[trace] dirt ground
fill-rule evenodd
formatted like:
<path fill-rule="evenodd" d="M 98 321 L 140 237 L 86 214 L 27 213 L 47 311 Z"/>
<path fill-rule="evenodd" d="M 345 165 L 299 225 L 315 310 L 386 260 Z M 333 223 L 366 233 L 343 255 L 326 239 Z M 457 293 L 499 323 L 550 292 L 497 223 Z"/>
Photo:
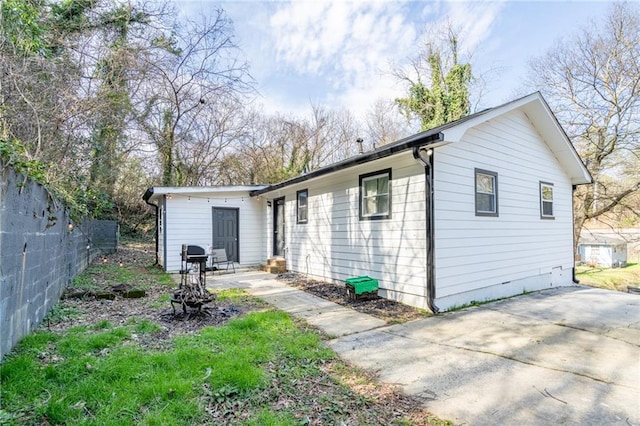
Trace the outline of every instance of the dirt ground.
<path fill-rule="evenodd" d="M 59 322 L 50 318 L 47 325 L 50 330 L 61 330 L 70 326 L 88 325 L 101 321 L 108 321 L 115 325 L 122 325 L 131 318 L 145 319 L 158 323 L 163 329 L 162 336 L 154 335 L 158 342 L 148 342 L 149 346 L 161 346 L 160 342 L 165 341 L 178 334 L 192 333 L 206 326 L 215 326 L 224 324 L 230 319 L 264 306 L 254 299 L 248 297 L 240 303 L 232 303 L 228 301 L 216 301 L 206 306 L 201 313 L 190 310 L 186 318 L 178 305 L 175 315 L 169 300 L 174 287 L 151 285 L 153 279 L 149 277 L 145 268 L 154 262 L 153 248 L 150 244 L 136 243 L 128 243 L 121 246 L 116 253 L 95 258 L 93 264 L 110 264 L 138 272 L 132 285 L 127 284 L 125 288 L 140 287 L 145 288 L 146 296 L 141 298 L 122 298 L 116 290 L 114 299 L 97 299 L 94 291 L 83 292 L 73 288 L 67 289 L 62 307 L 69 312 L 85 313 L 90 315 L 60 316 Z M 428 312 L 382 298 L 351 300 L 347 297 L 345 287 L 311 279 L 296 273 L 279 274 L 278 279 L 289 285 L 330 301 L 379 318 L 391 324 L 402 323 L 427 316 Z M 91 272 L 91 280 L 99 287 L 107 292 L 124 284 L 114 282 L 108 269 L 103 272 L 99 269 Z"/>
<path fill-rule="evenodd" d="M 402 323 L 413 320 L 426 317 L 430 315 L 427 311 L 422 310 L 390 300 L 382 298 L 364 299 L 350 300 L 347 296 L 345 287 L 330 283 L 309 279 L 300 274 L 292 273 L 286 273 L 278 275 L 278 279 L 291 286 L 338 304 L 349 307 L 357 311 L 374 316 L 391 324 Z"/>
<path fill-rule="evenodd" d="M 147 267 L 153 264 L 153 249 L 149 244 L 129 243 L 119 247 L 116 253 L 95 258 L 92 264 L 113 264 L 138 272 L 133 284 L 125 284 L 126 288 L 144 288 L 146 296 L 138 298 L 126 298 L 121 296 L 119 291 L 115 291 L 113 300 L 106 298 L 100 299 L 96 298 L 96 293 L 101 293 L 101 290 L 80 291 L 76 288 L 71 287 L 66 290 L 59 308 L 65 315 L 50 315 L 44 326 L 53 331 L 60 331 L 72 326 L 91 325 L 101 321 L 107 321 L 116 326 L 125 324 L 133 318 L 139 321 L 146 319 L 161 326 L 163 332 L 150 334 L 144 337 L 152 340 L 140 342 L 143 346 L 151 348 L 161 348 L 175 336 L 193 333 L 206 326 L 221 326 L 230 319 L 259 308 L 264 308 L 265 305 L 248 296 L 237 303 L 226 300 L 217 300 L 206 306 L 199 312 L 189 309 L 188 314 L 184 315 L 180 306 L 176 306 L 175 313 L 169 300 L 176 286 L 159 285 L 148 273 Z M 90 279 L 106 293 L 123 286 L 122 282 L 113 285 L 112 271 L 92 270 Z"/>
<path fill-rule="evenodd" d="M 55 332 L 63 333 L 67 328 L 79 326 L 92 326 L 106 320 L 115 326 L 146 320 L 160 325 L 162 332 L 133 336 L 140 346 L 153 350 L 165 350 L 171 348 L 173 337 L 195 333 L 205 326 L 219 326 L 234 318 L 257 309 L 267 309 L 268 305 L 248 295 L 232 301 L 218 300 L 208 305 L 200 313 L 190 310 L 189 315 L 184 315 L 179 307 L 175 313 L 170 304 L 171 293 L 176 289 L 176 284 L 158 284 L 160 272 L 150 273 L 149 267 L 154 261 L 153 248 L 151 244 L 127 243 L 119 247 L 117 253 L 100 257 L 94 260 L 93 264 L 106 264 L 133 271 L 134 278 L 125 283 L 114 280 L 114 268 L 89 268 L 90 274 L 84 273 L 92 285 L 90 291 L 79 291 L 77 287 L 68 289 L 66 296 L 45 321 L 43 327 Z M 400 418 L 400 424 L 435 425 L 449 424 L 436 418 L 421 407 L 421 401 L 402 393 L 397 386 L 375 382 L 376 374 L 359 370 L 345 369 L 343 363 L 335 361 L 325 365 L 327 377 L 316 383 L 299 383 L 297 397 L 320 414 L 326 410 L 318 396 L 334 392 L 337 396 L 343 393 L 341 386 L 346 385 L 357 395 L 365 395 L 375 401 L 364 406 L 355 402 L 346 403 L 345 409 L 353 411 L 351 418 L 358 424 L 357 418 L 367 418 L 366 424 L 396 424 Z M 348 301 L 342 287 L 311 280 L 295 274 L 285 274 L 278 277 L 291 285 L 332 301 L 350 306 L 357 310 L 376 316 L 390 322 L 402 322 L 425 316 L 424 312 L 384 299 Z M 146 294 L 140 298 L 126 298 L 116 291 L 113 299 L 98 299 L 95 295 L 104 291 L 119 290 L 123 287 L 144 288 Z M 319 415 L 318 419 L 310 419 L 309 425 L 323 425 Z M 278 383 L 273 383 L 270 389 L 277 393 Z M 301 320 L 299 326 L 303 328 L 312 328 Z M 234 424 L 230 421 L 221 419 L 220 424 Z"/>

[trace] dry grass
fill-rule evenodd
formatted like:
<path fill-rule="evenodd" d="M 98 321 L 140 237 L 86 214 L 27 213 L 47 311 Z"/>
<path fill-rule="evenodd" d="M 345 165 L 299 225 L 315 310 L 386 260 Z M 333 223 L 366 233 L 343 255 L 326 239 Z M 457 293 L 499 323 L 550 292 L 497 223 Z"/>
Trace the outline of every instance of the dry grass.
<path fill-rule="evenodd" d="M 624 268 L 593 268 L 586 266 L 580 266 L 576 268 L 576 278 L 583 284 L 595 287 L 626 292 L 629 286 L 636 287 L 640 287 L 640 264 L 629 264 Z"/>

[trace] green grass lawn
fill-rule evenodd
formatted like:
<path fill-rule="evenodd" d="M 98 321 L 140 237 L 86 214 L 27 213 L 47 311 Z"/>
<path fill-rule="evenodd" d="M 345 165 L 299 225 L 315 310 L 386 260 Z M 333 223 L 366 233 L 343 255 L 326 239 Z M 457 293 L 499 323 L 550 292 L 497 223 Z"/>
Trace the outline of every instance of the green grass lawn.
<path fill-rule="evenodd" d="M 626 291 L 628 286 L 640 287 L 640 264 L 632 263 L 623 268 L 591 268 L 587 266 L 578 266 L 576 269 L 576 277 L 582 284 L 611 290 Z"/>
<path fill-rule="evenodd" d="M 153 320 L 148 311 L 170 312 L 167 293 L 174 285 L 169 277 L 152 265 L 123 261 L 94 264 L 75 280 L 76 287 L 98 290 L 121 282 L 148 289 L 146 300 L 121 300 L 136 308 L 145 303 L 144 318 L 128 314 L 123 318 L 122 311 L 113 308 L 118 301 L 62 300 L 52 311 L 39 329 L 24 338 L 0 365 L 0 424 L 101 425 L 159 425 L 220 424 L 247 425 L 359 424 L 434 425 L 450 424 L 434 417 L 421 408 L 420 402 L 403 395 L 391 386 L 375 383 L 369 374 L 345 364 L 323 342 L 323 336 L 303 322 L 272 308 L 241 290 L 225 290 L 218 294 L 218 306 L 229 303 L 239 307 L 242 314 L 220 325 L 196 328 L 167 337 L 167 323 Z"/>
<path fill-rule="evenodd" d="M 176 338 L 172 348 L 165 351 L 147 351 L 134 344 L 133 337 L 161 331 L 156 324 L 145 321 L 117 327 L 103 321 L 90 328 L 82 327 L 71 328 L 63 336 L 42 330 L 26 337 L 3 364 L 0 373 L 2 389 L 2 420 L 20 423 L 87 424 L 105 425 L 128 424 L 164 425 L 201 424 L 210 418 L 206 408 L 232 409 L 234 404 L 252 404 L 259 408 L 274 374 L 285 376 L 287 382 L 312 380 L 319 375 L 321 366 L 332 360 L 335 355 L 323 345 L 317 334 L 300 330 L 287 314 L 271 310 L 251 314 L 231 321 L 224 327 L 203 329 L 196 335 Z M 262 416 L 277 419 L 277 424 L 296 424 L 295 417 L 285 411 L 277 413 L 265 408 L 246 421 L 262 424 Z"/>

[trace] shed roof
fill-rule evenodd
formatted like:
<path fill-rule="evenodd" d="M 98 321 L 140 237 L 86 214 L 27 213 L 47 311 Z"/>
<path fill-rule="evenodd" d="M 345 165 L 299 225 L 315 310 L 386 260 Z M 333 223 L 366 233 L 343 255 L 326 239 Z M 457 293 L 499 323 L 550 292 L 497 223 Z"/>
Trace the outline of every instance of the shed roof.
<path fill-rule="evenodd" d="M 236 192 L 243 192 L 248 193 L 265 188 L 267 185 L 240 185 L 236 186 L 214 186 L 192 187 L 152 187 L 148 188 L 143 196 L 143 201 L 150 201 L 163 195 L 174 194 L 192 195 L 197 194 L 222 194 Z"/>
<path fill-rule="evenodd" d="M 626 245 L 627 241 L 621 238 L 618 238 L 606 236 L 601 236 L 591 235 L 590 237 L 586 238 L 580 240 L 580 245 L 604 245 L 609 246 Z"/>

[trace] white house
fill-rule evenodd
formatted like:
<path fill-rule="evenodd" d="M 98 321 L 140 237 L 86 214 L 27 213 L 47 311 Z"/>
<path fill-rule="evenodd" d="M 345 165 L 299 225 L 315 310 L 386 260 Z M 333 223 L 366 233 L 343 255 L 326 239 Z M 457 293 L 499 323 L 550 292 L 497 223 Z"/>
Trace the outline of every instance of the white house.
<path fill-rule="evenodd" d="M 608 268 L 618 267 L 622 267 L 626 266 L 627 260 L 627 242 L 620 238 L 597 236 L 593 236 L 587 239 L 582 239 L 578 247 L 581 262 L 590 265 Z"/>
<path fill-rule="evenodd" d="M 263 262 L 272 257 L 284 257 L 287 268 L 322 280 L 343 281 L 349 277 L 367 275 L 379 280 L 381 295 L 410 305 L 435 311 L 545 288 L 572 284 L 574 267 L 573 240 L 572 190 L 576 185 L 590 183 L 591 177 L 541 95 L 535 93 L 504 105 L 481 112 L 277 184 L 234 192 L 235 197 L 247 195 L 246 221 L 239 220 L 240 243 L 259 247 L 248 258 L 239 257 L 242 264 Z M 189 207 L 193 219 L 187 227 L 200 228 L 187 235 L 183 225 L 174 231 L 171 216 L 182 217 L 189 201 L 181 200 L 193 191 L 210 194 L 213 188 L 149 188 L 144 199 L 164 208 L 163 228 L 159 227 L 164 253 L 171 247 L 200 235 L 203 244 L 210 233 L 204 221 L 211 218 L 211 207 L 195 221 L 196 211 Z M 221 188 L 219 196 L 233 193 L 228 189 Z M 179 189 L 181 204 L 173 205 Z M 165 269 L 170 270 L 169 261 L 165 254 Z"/>

